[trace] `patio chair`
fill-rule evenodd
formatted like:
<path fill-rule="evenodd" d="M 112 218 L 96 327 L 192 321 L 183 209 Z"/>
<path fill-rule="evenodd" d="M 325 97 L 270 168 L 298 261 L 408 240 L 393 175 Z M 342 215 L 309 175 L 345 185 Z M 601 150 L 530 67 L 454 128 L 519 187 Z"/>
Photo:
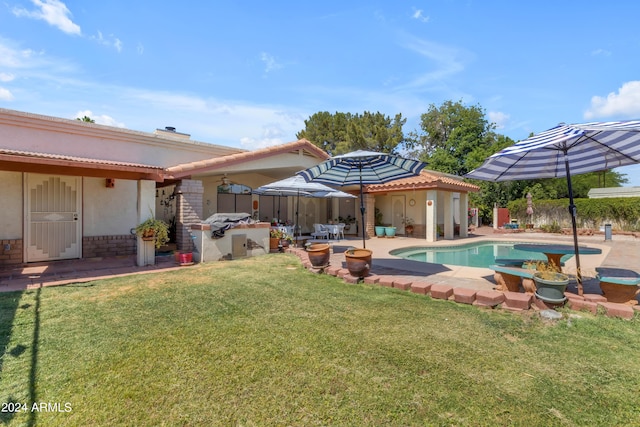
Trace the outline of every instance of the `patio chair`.
<path fill-rule="evenodd" d="M 345 238 L 344 231 L 346 224 L 344 223 L 339 223 L 338 226 L 338 231 L 337 235 L 338 239 L 343 239 Z"/>
<path fill-rule="evenodd" d="M 314 228 L 314 232 L 311 233 L 311 236 L 315 239 L 329 239 L 329 233 L 322 224 L 314 223 L 316 224 L 313 224 Z"/>

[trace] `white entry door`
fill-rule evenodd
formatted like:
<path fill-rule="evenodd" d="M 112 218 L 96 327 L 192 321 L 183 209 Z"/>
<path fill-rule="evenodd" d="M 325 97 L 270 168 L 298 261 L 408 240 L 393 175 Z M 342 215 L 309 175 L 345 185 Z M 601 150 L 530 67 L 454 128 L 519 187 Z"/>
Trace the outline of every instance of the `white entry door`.
<path fill-rule="evenodd" d="M 396 232 L 400 234 L 404 234 L 404 225 L 403 223 L 405 215 L 405 196 L 391 195 L 392 205 L 392 216 L 391 225 L 397 228 Z"/>
<path fill-rule="evenodd" d="M 40 175 L 36 174 L 26 174 L 25 193 L 25 258 L 26 262 L 81 258 L 81 177 Z"/>

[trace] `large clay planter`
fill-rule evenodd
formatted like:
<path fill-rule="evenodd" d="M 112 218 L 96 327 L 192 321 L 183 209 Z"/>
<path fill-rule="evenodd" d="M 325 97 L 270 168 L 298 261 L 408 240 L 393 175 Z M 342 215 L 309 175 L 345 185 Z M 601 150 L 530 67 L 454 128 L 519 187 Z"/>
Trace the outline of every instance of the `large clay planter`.
<path fill-rule="evenodd" d="M 329 244 L 320 243 L 318 244 L 312 244 L 307 247 L 307 252 L 311 265 L 316 268 L 323 268 L 329 265 L 330 255 L 330 248 Z"/>
<path fill-rule="evenodd" d="M 567 275 L 560 273 L 551 272 L 543 273 L 537 272 L 539 273 L 534 273 L 534 280 L 536 287 L 535 295 L 541 300 L 545 302 L 557 304 L 562 303 L 567 299 L 564 293 L 569 282 L 569 279 Z"/>
<path fill-rule="evenodd" d="M 635 297 L 640 293 L 640 289 L 634 285 L 610 283 L 600 279 L 600 287 L 604 296 L 608 302 L 618 303 L 632 305 L 637 305 L 638 302 Z"/>
<path fill-rule="evenodd" d="M 352 276 L 360 278 L 368 276 L 372 265 L 372 250 L 356 248 L 345 251 L 346 265 L 349 272 Z"/>

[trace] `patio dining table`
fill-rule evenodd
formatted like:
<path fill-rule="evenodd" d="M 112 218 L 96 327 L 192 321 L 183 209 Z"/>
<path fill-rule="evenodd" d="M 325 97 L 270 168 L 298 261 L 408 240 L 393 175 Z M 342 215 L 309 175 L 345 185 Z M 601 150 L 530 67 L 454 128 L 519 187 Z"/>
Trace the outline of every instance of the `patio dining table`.
<path fill-rule="evenodd" d="M 329 235 L 339 239 L 340 234 L 339 231 L 339 225 L 335 224 L 323 224 L 323 228 L 329 233 Z"/>
<path fill-rule="evenodd" d="M 563 255 L 575 254 L 575 249 L 573 245 L 553 244 L 515 244 L 513 249 L 523 251 L 543 253 L 547 258 L 548 263 L 555 266 L 559 270 L 561 270 L 561 259 Z M 601 254 L 603 250 L 596 248 L 580 246 L 578 248 L 580 254 L 588 255 L 593 254 Z"/>

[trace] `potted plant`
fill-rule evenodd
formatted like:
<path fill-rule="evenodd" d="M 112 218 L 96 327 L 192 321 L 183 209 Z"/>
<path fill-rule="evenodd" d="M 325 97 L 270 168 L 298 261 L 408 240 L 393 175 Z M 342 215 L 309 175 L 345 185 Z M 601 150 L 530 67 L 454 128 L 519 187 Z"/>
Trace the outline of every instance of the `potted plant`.
<path fill-rule="evenodd" d="M 350 248 L 345 251 L 346 265 L 349 272 L 353 277 L 363 278 L 369 275 L 372 263 L 372 251 L 367 249 L 357 248 Z"/>
<path fill-rule="evenodd" d="M 346 216 L 348 217 L 341 217 L 341 215 L 338 219 L 340 223 L 344 223 L 345 225 L 344 230 L 346 231 L 350 230 L 351 224 L 353 224 L 357 221 L 350 215 Z"/>
<path fill-rule="evenodd" d="M 408 217 L 404 217 L 403 219 L 403 223 L 405 227 L 405 234 L 408 235 L 412 235 L 414 228 L 414 222 L 412 218 Z"/>
<path fill-rule="evenodd" d="M 283 233 L 283 235 L 280 240 L 280 244 L 284 247 L 289 247 L 293 241 L 293 237 L 290 235 L 286 233 Z"/>
<path fill-rule="evenodd" d="M 569 276 L 565 274 L 553 263 L 540 262 L 535 263 L 536 272 L 534 273 L 533 278 L 536 288 L 535 295 L 542 301 L 554 304 L 560 304 L 565 302 L 567 298 L 564 293 L 569 282 Z"/>
<path fill-rule="evenodd" d="M 152 217 L 139 224 L 135 229 L 137 235 L 146 240 L 155 240 L 155 247 L 159 248 L 164 245 L 169 241 L 169 225 L 165 222 Z"/>
<path fill-rule="evenodd" d="M 375 208 L 375 233 L 377 237 L 384 237 L 385 235 L 385 227 L 382 222 L 383 220 L 383 215 L 380 210 L 379 208 Z"/>
<path fill-rule="evenodd" d="M 281 245 L 281 240 L 285 237 L 285 233 L 281 230 L 277 228 L 272 228 L 270 231 L 270 250 L 277 250 Z"/>
<path fill-rule="evenodd" d="M 323 268 L 328 266 L 330 259 L 330 245 L 327 243 L 317 243 L 315 244 L 310 244 L 306 246 L 306 250 L 311 264 L 314 268 Z"/>
<path fill-rule="evenodd" d="M 396 227 L 394 226 L 386 226 L 385 229 L 385 235 L 388 237 L 395 237 L 396 231 Z"/>

